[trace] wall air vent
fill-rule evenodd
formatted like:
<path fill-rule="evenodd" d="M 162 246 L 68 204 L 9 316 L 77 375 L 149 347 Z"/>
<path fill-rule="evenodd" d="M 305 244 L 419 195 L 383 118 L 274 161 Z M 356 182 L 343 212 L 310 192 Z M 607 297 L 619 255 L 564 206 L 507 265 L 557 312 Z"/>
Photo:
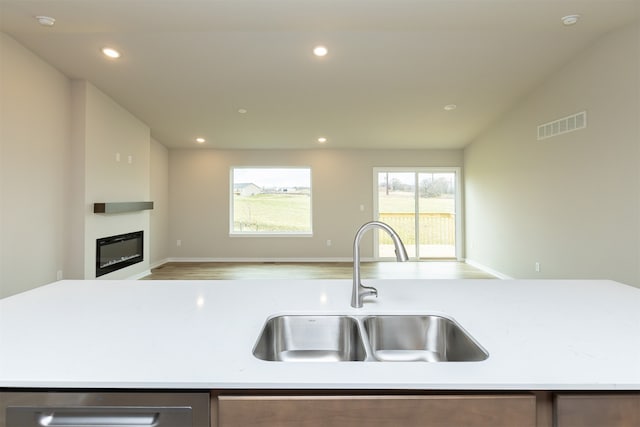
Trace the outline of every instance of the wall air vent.
<path fill-rule="evenodd" d="M 587 124 L 587 115 L 586 110 L 554 121 L 553 121 L 539 125 L 537 128 L 537 140 L 542 140 L 559 135 L 586 128 Z"/>

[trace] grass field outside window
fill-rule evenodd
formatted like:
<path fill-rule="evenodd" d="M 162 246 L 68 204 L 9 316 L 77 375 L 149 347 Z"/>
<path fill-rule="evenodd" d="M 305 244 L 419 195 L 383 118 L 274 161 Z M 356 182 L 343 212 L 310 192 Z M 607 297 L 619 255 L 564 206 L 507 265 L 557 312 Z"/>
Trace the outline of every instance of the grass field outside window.
<path fill-rule="evenodd" d="M 238 167 L 231 170 L 231 218 L 230 231 L 232 235 L 312 235 L 311 194 L 311 168 L 249 167 Z"/>

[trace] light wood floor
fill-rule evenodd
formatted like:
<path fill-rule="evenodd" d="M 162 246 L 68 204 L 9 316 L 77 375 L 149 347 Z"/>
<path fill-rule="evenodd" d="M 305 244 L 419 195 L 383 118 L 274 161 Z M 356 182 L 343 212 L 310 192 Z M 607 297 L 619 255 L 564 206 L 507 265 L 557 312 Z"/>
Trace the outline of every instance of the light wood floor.
<path fill-rule="evenodd" d="M 170 262 L 153 269 L 151 275 L 145 277 L 144 280 L 226 280 L 249 279 L 347 279 L 352 278 L 353 264 L 338 262 L 286 263 L 260 263 L 194 262 Z M 495 277 L 465 263 L 452 261 L 423 261 L 402 263 L 390 262 L 362 262 L 361 267 L 361 277 L 367 279 L 481 279 L 494 279 Z"/>

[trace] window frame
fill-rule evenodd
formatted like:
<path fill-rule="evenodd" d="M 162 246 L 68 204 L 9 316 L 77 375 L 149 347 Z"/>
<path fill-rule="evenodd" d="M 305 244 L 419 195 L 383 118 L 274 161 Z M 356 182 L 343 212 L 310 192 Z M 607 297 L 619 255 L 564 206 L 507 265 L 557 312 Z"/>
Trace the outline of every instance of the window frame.
<path fill-rule="evenodd" d="M 463 260 L 463 254 L 464 230 L 463 226 L 464 220 L 464 211 L 463 204 L 464 192 L 463 185 L 462 168 L 458 166 L 450 167 L 438 167 L 424 166 L 420 167 L 373 167 L 373 220 L 379 219 L 378 180 L 378 174 L 386 172 L 403 172 L 416 174 L 416 186 L 418 185 L 417 178 L 420 173 L 454 173 L 456 178 L 455 197 L 455 235 L 455 259 L 459 261 Z M 373 244 L 374 260 L 388 260 L 394 258 L 382 257 L 379 254 L 379 242 L 378 233 L 374 233 Z M 418 258 L 414 257 L 415 260 L 431 260 L 440 258 Z"/>
<path fill-rule="evenodd" d="M 229 237 L 313 237 L 313 176 L 311 166 L 299 165 L 301 166 L 231 166 L 229 172 L 229 183 L 228 187 L 229 191 Z M 234 211 L 235 207 L 234 198 L 234 171 L 238 169 L 306 169 L 309 173 L 309 212 L 310 230 L 301 232 L 297 231 L 284 232 L 280 231 L 274 232 L 265 231 L 265 232 L 252 231 L 246 232 L 238 231 L 234 231 Z"/>

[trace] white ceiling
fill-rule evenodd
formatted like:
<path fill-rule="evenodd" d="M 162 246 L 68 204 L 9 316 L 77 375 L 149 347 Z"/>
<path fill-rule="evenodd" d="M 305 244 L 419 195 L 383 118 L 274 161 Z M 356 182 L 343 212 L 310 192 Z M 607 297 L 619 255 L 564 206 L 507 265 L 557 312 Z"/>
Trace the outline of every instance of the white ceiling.
<path fill-rule="evenodd" d="M 0 0 L 0 28 L 71 78 L 88 80 L 148 125 L 156 139 L 169 147 L 199 147 L 193 140 L 200 135 L 208 140 L 201 146 L 225 148 L 317 148 L 316 138 L 327 136 L 326 148 L 459 148 L 465 146 L 558 67 L 606 33 L 638 19 L 638 0 Z M 99 50 L 106 45 L 120 49 L 124 56 L 117 61 L 105 59 Z M 576 13 L 583 17 L 577 26 L 564 27 L 559 18 Z M 36 23 L 35 15 L 46 15 L 56 18 L 55 27 L 45 28 Z M 324 58 L 313 57 L 311 50 L 316 44 L 326 44 L 330 53 Z M 458 104 L 456 111 L 444 111 L 445 104 Z"/>

